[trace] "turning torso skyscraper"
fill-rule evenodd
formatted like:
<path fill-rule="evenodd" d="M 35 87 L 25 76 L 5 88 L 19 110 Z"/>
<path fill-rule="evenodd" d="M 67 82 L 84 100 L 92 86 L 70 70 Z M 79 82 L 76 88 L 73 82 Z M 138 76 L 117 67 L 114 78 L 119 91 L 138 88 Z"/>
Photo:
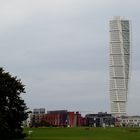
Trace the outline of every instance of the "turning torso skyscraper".
<path fill-rule="evenodd" d="M 126 115 L 127 105 L 128 84 L 129 78 L 129 72 L 130 54 L 130 30 L 129 21 L 119 17 L 114 17 L 114 19 L 112 20 L 110 20 L 110 67 L 109 65 L 110 69 L 110 97 L 111 109 L 111 113 L 115 116 Z"/>

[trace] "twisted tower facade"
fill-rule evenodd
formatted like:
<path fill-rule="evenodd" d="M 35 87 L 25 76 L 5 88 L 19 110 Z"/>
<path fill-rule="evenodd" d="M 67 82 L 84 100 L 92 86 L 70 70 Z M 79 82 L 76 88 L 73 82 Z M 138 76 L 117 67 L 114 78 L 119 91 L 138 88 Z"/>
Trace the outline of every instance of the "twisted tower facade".
<path fill-rule="evenodd" d="M 119 17 L 115 17 L 113 20 L 110 20 L 110 67 L 109 65 L 110 69 L 110 97 L 111 109 L 111 113 L 116 116 L 125 115 L 127 112 L 127 99 L 128 89 L 129 73 L 130 55 L 130 29 L 129 20 L 126 20 Z"/>

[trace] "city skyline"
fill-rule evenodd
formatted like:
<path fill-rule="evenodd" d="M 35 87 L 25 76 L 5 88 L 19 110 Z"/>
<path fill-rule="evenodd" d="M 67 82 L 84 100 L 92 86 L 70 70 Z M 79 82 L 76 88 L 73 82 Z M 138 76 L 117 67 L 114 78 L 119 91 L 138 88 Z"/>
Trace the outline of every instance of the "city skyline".
<path fill-rule="evenodd" d="M 32 0 L 30 1 L 26 0 L 22 1 L 15 0 L 11 1 L 0 1 L 0 43 L 1 47 L 0 56 L 0 63 L 3 68 L 14 76 L 16 76 L 21 79 L 25 87 L 27 93 L 22 95 L 22 96 L 30 109 L 43 107 L 49 110 L 65 109 L 72 110 L 100 112 L 110 112 L 109 91 L 109 70 L 108 66 L 109 64 L 108 60 L 109 46 L 109 20 L 114 16 L 122 16 L 132 20 L 133 29 L 132 30 L 133 38 L 132 53 L 132 65 L 129 94 L 128 95 L 129 100 L 128 103 L 128 114 L 140 114 L 138 106 L 140 98 L 139 93 L 139 86 L 140 80 L 139 76 L 140 72 L 139 55 L 139 29 L 139 15 L 140 11 L 139 6 L 140 2 L 137 0 L 130 1 L 122 0 L 115 1 L 111 0 L 68 0 L 70 1 L 62 0 Z"/>

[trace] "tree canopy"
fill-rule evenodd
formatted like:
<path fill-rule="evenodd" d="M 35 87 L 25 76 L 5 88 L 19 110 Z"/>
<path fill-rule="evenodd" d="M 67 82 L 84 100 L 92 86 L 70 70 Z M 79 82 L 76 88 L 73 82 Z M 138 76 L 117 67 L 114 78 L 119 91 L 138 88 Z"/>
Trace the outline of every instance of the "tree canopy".
<path fill-rule="evenodd" d="M 16 139 L 21 138 L 25 136 L 25 134 L 23 134 L 23 131 L 21 126 L 23 121 L 27 119 L 28 115 L 27 109 L 28 109 L 24 101 L 21 97 L 21 93 L 25 93 L 25 89 L 23 84 L 22 84 L 21 80 L 16 77 L 11 76 L 9 73 L 4 71 L 3 68 L 0 68 L 0 138 L 3 139 Z"/>

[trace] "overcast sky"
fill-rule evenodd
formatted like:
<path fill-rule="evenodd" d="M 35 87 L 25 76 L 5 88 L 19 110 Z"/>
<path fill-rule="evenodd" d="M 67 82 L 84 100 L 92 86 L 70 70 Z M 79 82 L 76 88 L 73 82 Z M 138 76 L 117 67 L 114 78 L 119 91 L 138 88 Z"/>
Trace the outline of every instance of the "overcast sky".
<path fill-rule="evenodd" d="M 0 0 L 0 66 L 11 73 L 14 76 L 18 76 L 26 86 L 26 93 L 23 97 L 30 109 L 44 107 L 48 110 L 61 109 L 65 109 L 73 111 L 79 111 L 84 112 L 84 111 L 96 113 L 100 111 L 106 112 L 104 111 L 110 112 L 109 91 L 109 21 L 114 16 L 121 16 L 132 21 L 132 40 L 133 38 L 132 55 L 131 78 L 128 99 L 128 114 L 136 114 L 140 115 L 139 105 L 140 107 L 140 98 L 139 94 L 140 88 L 140 54 L 139 56 L 140 48 L 139 49 L 140 41 L 139 36 L 140 30 L 140 0 Z"/>

